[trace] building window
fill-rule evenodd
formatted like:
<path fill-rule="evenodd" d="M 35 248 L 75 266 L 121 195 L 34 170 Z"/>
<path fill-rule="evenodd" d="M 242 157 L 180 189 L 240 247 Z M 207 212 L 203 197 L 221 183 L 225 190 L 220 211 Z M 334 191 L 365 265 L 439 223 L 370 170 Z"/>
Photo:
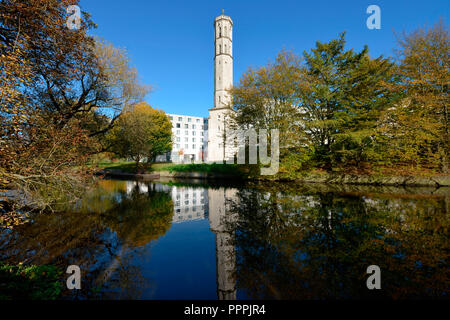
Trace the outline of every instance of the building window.
<path fill-rule="evenodd" d="M 188 129 L 188 124 L 185 124 L 184 128 L 185 126 L 185 129 Z"/>
<path fill-rule="evenodd" d="M 175 141 L 180 142 L 180 138 L 179 137 L 175 138 L 178 139 Z"/>
<path fill-rule="evenodd" d="M 191 122 L 191 118 L 188 118 L 188 122 Z"/>
<path fill-rule="evenodd" d="M 185 149 L 188 149 L 188 144 L 185 144 Z"/>
<path fill-rule="evenodd" d="M 200 123 L 200 119 L 196 119 L 196 122 L 199 123 Z"/>
<path fill-rule="evenodd" d="M 180 130 L 177 130 L 176 133 L 178 136 L 180 134 Z"/>
<path fill-rule="evenodd" d="M 196 129 L 196 125 L 194 123 L 192 126 L 192 129 Z"/>
<path fill-rule="evenodd" d="M 202 131 L 200 133 L 202 137 L 204 134 L 204 132 Z"/>
<path fill-rule="evenodd" d="M 192 135 L 195 136 L 196 135 L 195 131 L 192 131 Z"/>
<path fill-rule="evenodd" d="M 188 135 L 188 130 L 185 130 L 185 135 Z"/>
<path fill-rule="evenodd" d="M 180 123 L 177 123 L 176 126 L 176 128 L 180 128 L 181 127 Z"/>
<path fill-rule="evenodd" d="M 180 144 L 178 144 L 176 145 L 178 149 L 180 148 Z"/>
<path fill-rule="evenodd" d="M 182 117 L 178 117 L 178 121 L 182 121 Z"/>
<path fill-rule="evenodd" d="M 196 142 L 196 138 L 192 138 L 192 142 Z"/>
<path fill-rule="evenodd" d="M 201 142 L 204 142 L 204 140 L 205 139 L 201 138 Z"/>
<path fill-rule="evenodd" d="M 185 142 L 188 142 L 188 137 L 185 137 Z"/>
<path fill-rule="evenodd" d="M 194 143 L 192 146 L 193 149 L 196 149 L 196 145 Z"/>
<path fill-rule="evenodd" d="M 222 45 L 219 45 L 219 54 L 223 53 L 222 52 Z"/>

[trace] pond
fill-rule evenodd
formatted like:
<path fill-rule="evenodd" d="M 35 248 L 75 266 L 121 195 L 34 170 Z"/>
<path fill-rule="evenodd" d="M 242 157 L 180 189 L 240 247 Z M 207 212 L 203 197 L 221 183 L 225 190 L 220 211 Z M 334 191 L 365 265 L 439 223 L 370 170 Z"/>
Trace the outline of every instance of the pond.
<path fill-rule="evenodd" d="M 60 213 L 36 214 L 30 223 L 0 235 L 0 260 L 11 263 L 53 264 L 65 271 L 68 265 L 78 265 L 82 272 L 82 290 L 64 291 L 64 299 L 95 299 L 366 299 L 448 298 L 449 277 L 450 189 L 375 187 L 277 183 L 216 184 L 205 185 L 205 181 L 151 182 L 101 180 L 98 185 L 73 207 Z M 379 266 L 381 274 L 381 290 L 369 290 L 366 283 L 369 276 L 366 269 L 371 265 Z"/>

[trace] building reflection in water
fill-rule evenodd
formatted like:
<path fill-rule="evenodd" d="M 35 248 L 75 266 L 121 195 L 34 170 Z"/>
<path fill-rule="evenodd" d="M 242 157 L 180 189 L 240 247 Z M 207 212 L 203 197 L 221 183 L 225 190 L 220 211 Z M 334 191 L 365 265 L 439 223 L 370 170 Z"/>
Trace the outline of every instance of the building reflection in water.
<path fill-rule="evenodd" d="M 230 213 L 228 201 L 237 199 L 237 189 L 223 187 L 215 189 L 197 188 L 181 186 L 173 186 L 162 184 L 156 184 L 133 181 L 127 181 L 127 193 L 130 193 L 134 188 L 139 188 L 139 192 L 145 193 L 148 192 L 148 188 L 153 188 L 155 191 L 166 192 L 171 194 L 174 205 L 173 223 L 179 223 L 196 220 L 200 220 L 209 218 L 210 230 L 215 233 L 216 251 L 216 269 L 217 295 L 219 300 L 236 300 L 236 254 L 233 242 L 234 231 L 225 228 L 236 220 L 236 216 Z"/>

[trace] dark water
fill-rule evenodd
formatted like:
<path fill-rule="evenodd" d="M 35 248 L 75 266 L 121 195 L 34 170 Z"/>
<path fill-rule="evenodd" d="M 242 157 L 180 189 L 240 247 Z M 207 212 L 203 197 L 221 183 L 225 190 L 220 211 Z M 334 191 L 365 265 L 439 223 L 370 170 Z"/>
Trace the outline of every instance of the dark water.
<path fill-rule="evenodd" d="M 2 234 L 0 238 L 0 256 L 3 261 L 14 263 L 53 264 L 64 270 L 70 265 L 79 265 L 82 271 L 82 289 L 76 292 L 66 290 L 64 298 L 99 299 L 329 299 L 382 298 L 394 299 L 417 298 L 448 298 L 449 264 L 450 193 L 448 189 L 388 188 L 280 184 L 227 186 L 223 185 L 207 186 L 198 184 L 156 183 L 104 180 L 79 203 L 75 209 L 60 213 L 35 215 L 32 223 Z M 381 290 L 368 290 L 366 281 L 369 276 L 366 272 L 369 265 L 378 265 L 381 271 Z"/>

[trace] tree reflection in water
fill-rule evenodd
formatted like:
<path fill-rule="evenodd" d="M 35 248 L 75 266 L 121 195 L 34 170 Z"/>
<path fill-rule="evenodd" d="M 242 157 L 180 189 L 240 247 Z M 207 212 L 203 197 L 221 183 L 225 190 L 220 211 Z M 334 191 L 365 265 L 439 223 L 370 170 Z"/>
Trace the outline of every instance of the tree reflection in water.
<path fill-rule="evenodd" d="M 238 219 L 228 225 L 227 229 L 235 233 L 237 287 L 252 298 L 287 299 L 398 298 L 433 297 L 445 298 L 450 283 L 448 269 L 449 193 L 442 196 L 398 194 L 343 193 L 301 190 L 287 186 L 277 185 L 239 190 L 235 199 L 230 199 L 230 214 L 238 215 Z M 368 290 L 366 286 L 366 268 L 373 263 L 381 268 L 382 290 Z"/>
<path fill-rule="evenodd" d="M 146 193 L 139 189 L 139 185 L 135 183 L 132 189 L 128 189 L 125 181 L 117 181 L 101 180 L 97 188 L 92 190 L 73 208 L 66 208 L 62 213 L 38 214 L 33 217 L 33 223 L 16 228 L 13 233 L 0 239 L 0 249 L 3 261 L 13 263 L 54 264 L 65 270 L 71 264 L 79 265 L 82 271 L 83 298 L 97 298 L 134 299 L 139 298 L 143 290 L 151 284 L 142 276 L 140 268 L 133 264 L 133 258 L 143 250 L 145 245 L 163 235 L 170 227 L 173 214 L 173 205 L 170 193 L 155 191 L 155 184 L 146 184 Z"/>
<path fill-rule="evenodd" d="M 176 292 L 179 287 L 195 284 L 192 288 L 200 296 L 212 288 L 216 290 L 218 299 L 252 298 L 263 299 L 312 299 L 448 297 L 449 278 L 448 261 L 449 255 L 450 193 L 448 189 L 424 189 L 381 188 L 283 184 L 279 183 L 247 185 L 204 187 L 196 197 L 205 196 L 204 202 L 196 202 L 204 211 L 193 211 L 194 196 L 187 191 L 194 185 L 184 184 L 180 187 L 151 183 L 104 180 L 73 208 L 63 208 L 63 213 L 35 214 L 31 223 L 0 234 L 0 260 L 9 263 L 55 264 L 63 270 L 72 264 L 80 265 L 82 272 L 82 298 L 138 299 L 144 297 L 154 298 L 152 290 L 164 286 L 165 292 Z M 171 226 L 172 221 L 183 223 L 192 219 L 202 219 L 208 217 L 209 225 L 200 222 L 173 229 L 184 230 L 182 237 L 193 230 L 200 236 L 215 234 L 215 253 L 208 253 L 209 244 L 203 241 L 209 237 L 190 238 L 195 248 L 206 249 L 201 261 L 180 269 L 187 277 L 173 277 L 182 280 L 170 281 L 171 273 L 147 279 L 143 274 L 153 266 L 140 259 L 149 259 L 149 244 L 165 234 Z M 170 243 L 159 246 L 159 258 L 169 256 L 169 259 L 155 260 L 173 263 L 191 256 L 189 248 L 181 246 L 186 252 L 179 252 L 173 240 L 184 241 L 174 230 Z M 368 290 L 366 286 L 368 265 L 378 265 L 381 269 L 381 290 Z M 201 271 L 207 269 L 211 261 L 216 261 L 216 281 L 212 282 Z M 199 274 L 198 278 L 190 278 L 194 274 Z M 193 199 L 186 204 L 187 196 Z M 174 221 L 174 209 L 178 215 Z M 72 292 L 66 292 L 69 299 Z"/>

